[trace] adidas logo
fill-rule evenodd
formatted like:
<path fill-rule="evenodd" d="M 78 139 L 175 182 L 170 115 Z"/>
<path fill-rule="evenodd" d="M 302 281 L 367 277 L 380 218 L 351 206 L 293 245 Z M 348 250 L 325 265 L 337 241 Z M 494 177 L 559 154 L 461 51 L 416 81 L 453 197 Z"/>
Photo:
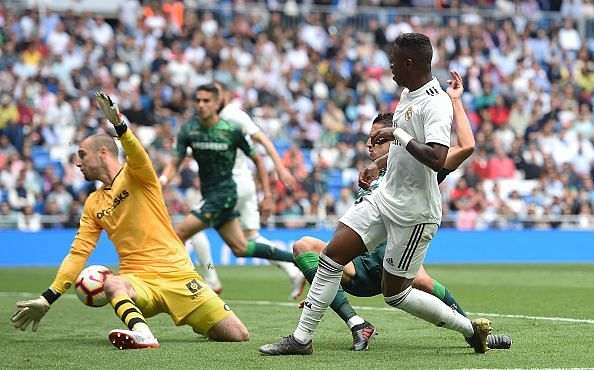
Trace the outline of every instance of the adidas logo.
<path fill-rule="evenodd" d="M 435 96 L 439 94 L 439 90 L 437 88 L 433 87 L 432 87 L 424 91 L 428 94 L 426 95 Z"/>
<path fill-rule="evenodd" d="M 390 258 L 386 258 L 386 260 L 385 260 L 387 264 L 391 265 L 389 266 L 394 266 L 393 258 L 389 257 Z"/>

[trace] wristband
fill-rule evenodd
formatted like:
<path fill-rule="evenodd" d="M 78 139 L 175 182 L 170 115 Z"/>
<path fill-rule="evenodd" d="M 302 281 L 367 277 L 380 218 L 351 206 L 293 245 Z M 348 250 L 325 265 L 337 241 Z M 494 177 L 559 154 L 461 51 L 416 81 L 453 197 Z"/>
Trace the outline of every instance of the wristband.
<path fill-rule="evenodd" d="M 47 300 L 50 305 L 58 299 L 61 295 L 60 293 L 56 293 L 50 288 L 44 292 L 40 295 L 42 296 Z"/>
<path fill-rule="evenodd" d="M 121 137 L 127 130 L 127 126 L 126 124 L 122 122 L 122 123 L 118 125 L 114 125 L 115 130 L 118 137 Z"/>
<path fill-rule="evenodd" d="M 405 149 L 408 144 L 413 138 L 413 137 L 406 132 L 401 128 L 399 126 L 393 133 L 394 138 L 395 138 Z"/>

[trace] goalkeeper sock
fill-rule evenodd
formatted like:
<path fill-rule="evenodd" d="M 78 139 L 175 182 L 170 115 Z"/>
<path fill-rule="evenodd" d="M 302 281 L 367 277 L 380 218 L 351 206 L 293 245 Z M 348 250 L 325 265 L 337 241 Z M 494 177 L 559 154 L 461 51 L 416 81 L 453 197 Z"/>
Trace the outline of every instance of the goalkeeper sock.
<path fill-rule="evenodd" d="M 437 297 L 447 305 L 455 309 L 459 313 L 464 316 L 467 317 L 466 313 L 464 311 L 451 294 L 447 288 L 434 279 L 433 280 L 434 287 L 431 294 Z"/>
<path fill-rule="evenodd" d="M 349 329 L 356 325 L 364 323 L 363 319 L 359 317 L 354 309 L 350 304 L 343 289 L 340 285 L 337 292 L 330 306 L 347 325 Z M 319 260 L 319 255 L 313 252 L 306 252 L 295 257 L 295 262 L 304 275 L 306 279 L 311 285 L 316 274 Z"/>
<path fill-rule="evenodd" d="M 247 249 L 245 257 L 257 257 L 269 260 L 281 261 L 290 262 L 294 262 L 294 259 L 292 253 L 276 248 L 269 240 L 259 235 L 254 238 L 249 238 L 248 243 Z"/>
<path fill-rule="evenodd" d="M 129 330 L 140 331 L 150 331 L 144 317 L 140 311 L 128 295 L 120 295 L 113 298 L 110 302 L 116 314 L 129 329 Z"/>

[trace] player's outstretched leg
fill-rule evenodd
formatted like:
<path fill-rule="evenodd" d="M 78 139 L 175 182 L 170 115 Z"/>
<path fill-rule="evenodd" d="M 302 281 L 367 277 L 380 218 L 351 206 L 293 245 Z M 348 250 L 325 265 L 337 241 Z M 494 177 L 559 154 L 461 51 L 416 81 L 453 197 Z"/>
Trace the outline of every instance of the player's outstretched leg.
<path fill-rule="evenodd" d="M 271 241 L 257 233 L 248 236 L 248 249 L 246 252 L 246 257 L 251 255 L 258 257 L 256 254 L 267 256 L 271 256 L 274 258 L 267 258 L 271 265 L 281 268 L 288 276 L 291 281 L 290 299 L 296 299 L 301 295 L 304 286 L 305 278 L 297 266 L 291 260 L 290 262 L 284 261 L 289 258 L 284 254 L 291 254 L 288 252 L 277 248 Z M 279 256 L 282 260 L 276 260 Z"/>
<path fill-rule="evenodd" d="M 129 290 L 133 291 L 129 283 L 121 277 L 114 276 L 107 278 L 104 285 L 104 289 L 117 316 L 122 320 L 129 330 L 116 329 L 111 331 L 108 336 L 111 343 L 117 348 L 122 350 L 127 349 L 154 348 L 159 347 L 159 343 L 150 330 L 143 315 L 132 300 L 129 294 Z"/>
<path fill-rule="evenodd" d="M 247 248 L 244 257 L 257 257 L 275 261 L 285 262 L 289 262 L 293 263 L 294 261 L 293 255 L 290 252 L 277 248 L 272 242 L 260 235 L 248 238 Z"/>
<path fill-rule="evenodd" d="M 351 331 L 353 338 L 353 342 L 351 350 L 358 351 L 368 349 L 369 342 L 373 339 L 376 334 L 376 330 L 374 326 L 359 316 L 349 302 L 341 286 L 338 291 L 330 306 L 348 326 Z M 319 254 L 326 243 L 318 239 L 310 237 L 304 237 L 297 241 L 293 245 L 293 251 L 295 258 L 295 262 L 309 283 L 311 284 L 317 271 L 319 260 Z"/>
<path fill-rule="evenodd" d="M 443 327 L 460 332 L 468 339 L 470 344 L 474 349 L 476 353 L 483 353 L 488 350 L 487 343 L 487 337 L 490 333 L 491 329 L 491 322 L 486 319 L 479 319 L 472 321 L 456 312 L 446 305 L 436 297 L 425 292 L 409 287 L 401 292 L 392 296 L 384 296 L 384 300 L 390 305 L 431 323 L 438 326 Z M 386 276 L 386 270 L 383 275 Z"/>
<path fill-rule="evenodd" d="M 424 291 L 433 295 L 438 298 L 448 306 L 454 309 L 463 316 L 468 317 L 463 309 L 448 289 L 439 282 L 431 277 L 426 271 L 422 265 L 419 272 L 414 278 L 412 287 Z M 491 349 L 510 349 L 512 341 L 508 335 L 502 334 L 489 334 L 487 337 L 487 346 Z M 468 344 L 471 345 L 468 338 L 465 338 Z"/>
<path fill-rule="evenodd" d="M 422 265 L 420 269 L 415 277 L 412 284 L 413 288 L 419 289 L 435 296 L 447 305 L 452 308 L 459 312 L 462 316 L 467 316 L 462 308 L 447 288 L 439 282 L 431 277 L 426 271 Z"/>
<path fill-rule="evenodd" d="M 191 238 L 191 243 L 202 270 L 202 275 L 207 286 L 220 295 L 222 291 L 222 285 L 218 276 L 212 257 L 211 250 L 211 246 L 208 239 L 203 231 L 194 234 Z"/>

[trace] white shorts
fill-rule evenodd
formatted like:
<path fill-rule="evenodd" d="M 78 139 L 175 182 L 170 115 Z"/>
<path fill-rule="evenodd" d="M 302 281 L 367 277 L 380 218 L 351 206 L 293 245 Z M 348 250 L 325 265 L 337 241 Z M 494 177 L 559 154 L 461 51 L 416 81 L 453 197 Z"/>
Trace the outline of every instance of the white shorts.
<path fill-rule="evenodd" d="M 259 207 L 256 190 L 256 186 L 252 177 L 244 175 L 240 175 L 232 177 L 236 183 L 238 200 L 234 209 L 240 213 L 239 219 L 242 230 L 260 230 L 260 218 Z"/>
<path fill-rule="evenodd" d="M 383 268 L 392 275 L 411 279 L 416 276 L 423 262 L 429 244 L 438 229 L 438 224 L 424 223 L 411 226 L 401 226 L 381 214 L 377 205 L 372 197 L 366 196 L 359 203 L 352 206 L 339 221 L 355 231 L 362 239 L 368 250 L 372 251 L 387 238 L 386 250 L 383 262 Z"/>

